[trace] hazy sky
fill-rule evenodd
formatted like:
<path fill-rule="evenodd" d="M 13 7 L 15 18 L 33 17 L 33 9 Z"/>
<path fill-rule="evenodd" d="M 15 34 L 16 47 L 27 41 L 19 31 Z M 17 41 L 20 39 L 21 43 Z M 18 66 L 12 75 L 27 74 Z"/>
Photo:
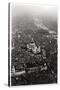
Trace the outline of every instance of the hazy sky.
<path fill-rule="evenodd" d="M 54 19 L 56 19 L 57 15 L 57 8 L 58 7 L 54 6 L 49 5 L 51 6 L 45 5 L 39 5 L 27 4 L 23 4 L 13 3 L 12 6 L 12 11 L 13 17 L 20 16 L 22 16 L 26 14 L 31 14 L 33 16 L 38 16 L 36 15 L 41 16 L 43 15 L 44 17 L 44 15 L 50 17 Z"/>

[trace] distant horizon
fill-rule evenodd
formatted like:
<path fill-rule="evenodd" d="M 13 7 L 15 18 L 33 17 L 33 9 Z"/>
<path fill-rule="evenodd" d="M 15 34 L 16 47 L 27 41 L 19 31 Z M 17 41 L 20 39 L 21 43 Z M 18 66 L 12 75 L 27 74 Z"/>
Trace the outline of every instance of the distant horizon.
<path fill-rule="evenodd" d="M 26 4 L 14 3 L 13 2 L 11 6 L 12 12 L 12 29 L 13 27 L 12 31 L 15 32 L 16 29 L 18 32 L 18 26 L 21 30 L 21 26 L 23 30 L 24 28 L 28 27 L 30 30 L 31 26 L 32 26 L 32 28 L 36 27 L 33 25 L 33 27 L 32 24 L 35 24 L 36 18 L 38 21 L 39 23 L 40 21 L 40 25 L 41 23 L 44 27 L 55 30 L 56 32 L 57 30 L 57 6 L 53 6 L 49 5 L 51 6 L 47 5 L 40 5 Z"/>
<path fill-rule="evenodd" d="M 15 4 L 13 2 L 12 7 L 12 16 L 14 17 L 15 15 L 15 17 L 27 14 L 29 14 L 33 16 L 43 16 L 41 15 L 46 16 L 53 18 L 54 19 L 58 18 L 57 17 L 57 6 L 53 6 L 49 5 L 51 6 L 47 5 L 35 5 L 31 4 L 33 5 L 27 4 L 17 4 L 19 3 Z"/>

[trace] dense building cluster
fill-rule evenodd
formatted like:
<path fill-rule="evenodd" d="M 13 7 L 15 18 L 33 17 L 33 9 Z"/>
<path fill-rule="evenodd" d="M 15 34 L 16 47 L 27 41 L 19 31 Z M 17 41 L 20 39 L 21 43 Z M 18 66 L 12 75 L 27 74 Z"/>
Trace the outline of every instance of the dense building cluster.
<path fill-rule="evenodd" d="M 18 76 L 20 75 L 14 76 L 12 78 L 12 85 L 30 84 L 49 83 L 56 83 L 57 81 L 57 40 L 56 38 L 48 37 L 50 38 L 46 37 L 47 35 L 41 32 L 40 33 L 39 35 L 39 31 L 37 30 L 38 32 L 34 32 L 33 37 L 32 34 L 29 33 L 25 35 L 25 32 L 19 33 L 16 32 L 13 36 L 12 41 L 12 60 L 11 65 L 12 63 L 11 70 L 12 73 L 21 72 L 25 71 L 25 75 L 23 72 L 22 75 Z M 49 37 L 49 34 L 48 35 Z"/>

